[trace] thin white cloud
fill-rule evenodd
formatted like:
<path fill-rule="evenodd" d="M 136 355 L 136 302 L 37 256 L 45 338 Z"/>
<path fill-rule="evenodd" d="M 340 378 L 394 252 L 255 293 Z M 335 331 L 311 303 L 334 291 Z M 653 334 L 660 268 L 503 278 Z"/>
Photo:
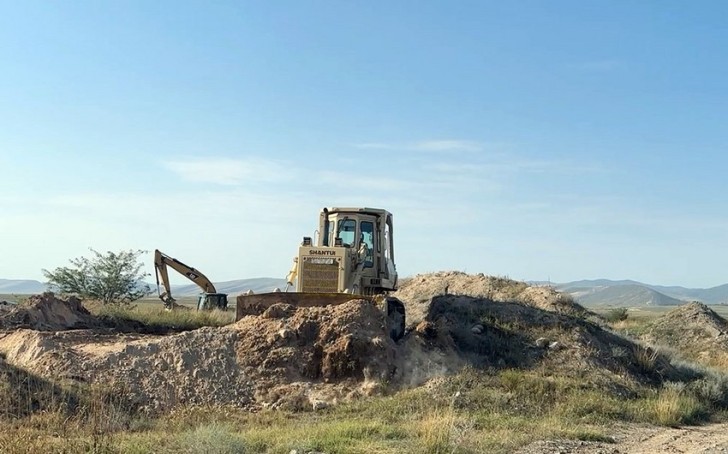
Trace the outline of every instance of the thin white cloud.
<path fill-rule="evenodd" d="M 475 152 L 483 150 L 485 144 L 476 141 L 457 139 L 441 139 L 439 140 L 426 140 L 410 142 L 371 142 L 355 143 L 354 147 L 362 149 L 385 150 L 395 150 L 425 152 Z"/>
<path fill-rule="evenodd" d="M 162 165 L 186 181 L 202 183 L 212 183 L 227 186 L 239 186 L 249 182 L 267 182 L 278 181 L 285 178 L 289 173 L 282 163 L 258 158 L 241 159 L 221 158 L 210 158 L 206 159 L 187 159 L 163 161 Z"/>

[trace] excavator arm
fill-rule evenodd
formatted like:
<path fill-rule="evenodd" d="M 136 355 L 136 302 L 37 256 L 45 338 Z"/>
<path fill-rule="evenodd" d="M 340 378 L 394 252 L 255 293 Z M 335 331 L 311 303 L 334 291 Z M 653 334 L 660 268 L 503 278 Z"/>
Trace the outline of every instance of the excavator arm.
<path fill-rule="evenodd" d="M 205 294 L 216 294 L 216 289 L 210 280 L 203 274 L 194 268 L 184 264 L 178 260 L 167 255 L 158 250 L 155 250 L 154 264 L 155 268 L 159 297 L 163 302 L 166 308 L 173 307 L 175 300 L 172 296 L 167 267 L 170 267 L 200 287 Z M 164 290 L 160 289 L 160 282 Z"/>

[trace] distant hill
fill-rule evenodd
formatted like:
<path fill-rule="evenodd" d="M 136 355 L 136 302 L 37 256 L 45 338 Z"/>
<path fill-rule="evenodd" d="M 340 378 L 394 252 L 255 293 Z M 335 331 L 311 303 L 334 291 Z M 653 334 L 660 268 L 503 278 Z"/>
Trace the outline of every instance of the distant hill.
<path fill-rule="evenodd" d="M 618 280 L 599 279 L 595 280 L 583 280 L 565 283 L 551 284 L 559 290 L 570 294 L 582 304 L 593 305 L 612 305 L 616 304 L 627 305 L 626 301 L 647 301 L 641 304 L 671 305 L 676 304 L 673 300 L 678 300 L 677 304 L 688 301 L 698 301 L 708 304 L 723 304 L 728 303 L 728 284 L 705 289 L 689 288 L 678 286 L 662 286 L 647 284 L 631 280 Z"/>
<path fill-rule="evenodd" d="M 273 291 L 276 288 L 283 290 L 286 284 L 285 279 L 275 278 L 251 278 L 249 279 L 243 279 L 214 283 L 216 289 L 219 293 L 238 294 L 251 290 L 255 293 L 261 293 Z M 192 296 L 200 294 L 200 288 L 194 284 L 188 284 L 190 285 L 172 286 L 172 294 L 175 296 Z"/>
<path fill-rule="evenodd" d="M 582 280 L 558 284 L 543 282 L 531 282 L 535 285 L 550 285 L 563 292 L 571 294 L 579 303 L 587 305 L 610 305 L 629 306 L 652 305 L 676 305 L 686 301 L 698 301 L 708 304 L 728 304 L 728 284 L 705 289 L 676 286 L 660 286 L 647 284 L 631 280 L 618 280 L 597 279 L 593 280 Z M 256 293 L 268 292 L 276 288 L 285 289 L 285 280 L 277 278 L 249 278 L 215 283 L 218 292 L 234 295 L 251 290 Z M 0 294 L 36 294 L 46 291 L 46 284 L 36 280 L 22 280 L 0 279 Z M 176 296 L 196 296 L 201 290 L 194 284 L 172 285 L 172 293 Z M 150 283 L 150 288 L 156 291 L 156 284 Z"/>
<path fill-rule="evenodd" d="M 564 291 L 579 290 L 601 288 L 614 286 L 631 285 L 639 285 L 648 286 L 645 284 L 631 280 L 618 280 L 598 279 L 596 280 L 583 280 L 575 281 L 563 284 L 558 284 L 556 285 L 558 289 Z"/>
<path fill-rule="evenodd" d="M 243 279 L 214 283 L 218 292 L 230 294 L 243 293 L 248 290 L 252 290 L 256 293 L 260 293 L 271 291 L 276 288 L 285 289 L 285 279 L 273 278 L 252 278 L 250 279 Z M 47 290 L 46 285 L 36 280 L 16 280 L 0 279 L 0 294 L 35 294 L 42 293 Z M 172 294 L 175 296 L 194 296 L 200 294 L 200 289 L 194 284 L 187 285 L 172 285 Z M 156 284 L 149 283 L 150 288 L 156 292 Z"/>
<path fill-rule="evenodd" d="M 577 291 L 569 291 L 581 305 L 604 305 L 630 307 L 641 306 L 671 306 L 683 304 L 685 301 L 671 297 L 639 284 L 623 284 L 619 285 L 596 287 L 590 290 L 585 290 L 584 287 L 576 287 Z"/>
<path fill-rule="evenodd" d="M 699 289 L 679 287 L 673 287 L 651 286 L 653 289 L 674 297 L 685 300 L 694 301 L 700 301 L 706 304 L 721 304 L 728 303 L 728 284 L 722 285 L 706 289 Z"/>
<path fill-rule="evenodd" d="M 32 294 L 41 293 L 46 290 L 46 285 L 36 280 L 16 280 L 0 279 L 0 294 Z"/>

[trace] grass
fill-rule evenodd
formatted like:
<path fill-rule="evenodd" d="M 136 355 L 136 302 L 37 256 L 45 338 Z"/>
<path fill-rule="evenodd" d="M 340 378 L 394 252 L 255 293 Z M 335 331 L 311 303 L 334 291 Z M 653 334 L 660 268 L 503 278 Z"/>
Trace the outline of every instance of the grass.
<path fill-rule="evenodd" d="M 30 295 L 22 294 L 0 294 L 0 301 L 5 301 L 16 304 L 20 304 L 28 299 Z"/>
<path fill-rule="evenodd" d="M 253 414 L 235 408 L 219 407 L 179 408 L 154 418 L 141 417 L 119 399 L 110 399 L 107 393 L 89 387 L 79 390 L 82 396 L 76 406 L 63 411 L 50 408 L 21 417 L 5 416 L 0 441 L 6 453 L 35 452 L 181 453 L 194 452 L 261 452 L 280 453 L 316 451 L 330 453 L 450 453 L 509 452 L 533 440 L 562 438 L 589 441 L 611 442 L 609 427 L 617 422 L 649 423 L 667 426 L 696 423 L 720 416 L 726 407 L 727 379 L 717 376 L 698 386 L 681 383 L 669 383 L 661 387 L 636 386 L 632 397 L 621 397 L 609 393 L 595 384 L 584 383 L 582 378 L 549 375 L 548 371 L 511 369 L 478 371 L 469 369 L 444 381 L 437 387 L 406 390 L 389 396 L 382 396 L 343 404 L 316 412 L 265 411 Z"/>
<path fill-rule="evenodd" d="M 97 303 L 89 303 L 83 302 L 90 311 L 110 324 L 123 326 L 127 324 L 142 325 L 152 331 L 182 331 L 191 330 L 206 326 L 223 326 L 234 322 L 236 312 L 232 309 L 225 311 L 216 310 L 210 311 L 198 311 L 185 305 L 173 310 L 165 310 L 160 303 L 150 303 L 144 302 L 131 305 L 101 305 Z"/>

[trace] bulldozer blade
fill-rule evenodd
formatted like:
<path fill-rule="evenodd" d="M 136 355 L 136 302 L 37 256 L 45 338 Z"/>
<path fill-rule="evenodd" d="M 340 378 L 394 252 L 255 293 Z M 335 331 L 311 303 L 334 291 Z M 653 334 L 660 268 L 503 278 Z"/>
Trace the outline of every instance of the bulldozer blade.
<path fill-rule="evenodd" d="M 275 304 L 289 304 L 298 307 L 311 307 L 337 305 L 356 299 L 363 299 L 372 300 L 371 297 L 341 293 L 309 293 L 287 292 L 276 292 L 272 293 L 267 293 L 247 295 L 238 295 L 237 300 L 236 321 L 247 315 L 260 315 L 271 306 Z"/>
<path fill-rule="evenodd" d="M 288 304 L 297 307 L 313 307 L 337 305 L 354 300 L 366 300 L 374 302 L 381 309 L 385 316 L 387 332 L 392 339 L 396 341 L 402 338 L 405 330 L 405 313 L 404 304 L 396 298 L 381 296 L 368 296 L 343 293 L 313 293 L 291 292 L 274 292 L 261 294 L 241 295 L 237 296 L 236 321 L 248 315 L 259 315 L 275 304 Z"/>

